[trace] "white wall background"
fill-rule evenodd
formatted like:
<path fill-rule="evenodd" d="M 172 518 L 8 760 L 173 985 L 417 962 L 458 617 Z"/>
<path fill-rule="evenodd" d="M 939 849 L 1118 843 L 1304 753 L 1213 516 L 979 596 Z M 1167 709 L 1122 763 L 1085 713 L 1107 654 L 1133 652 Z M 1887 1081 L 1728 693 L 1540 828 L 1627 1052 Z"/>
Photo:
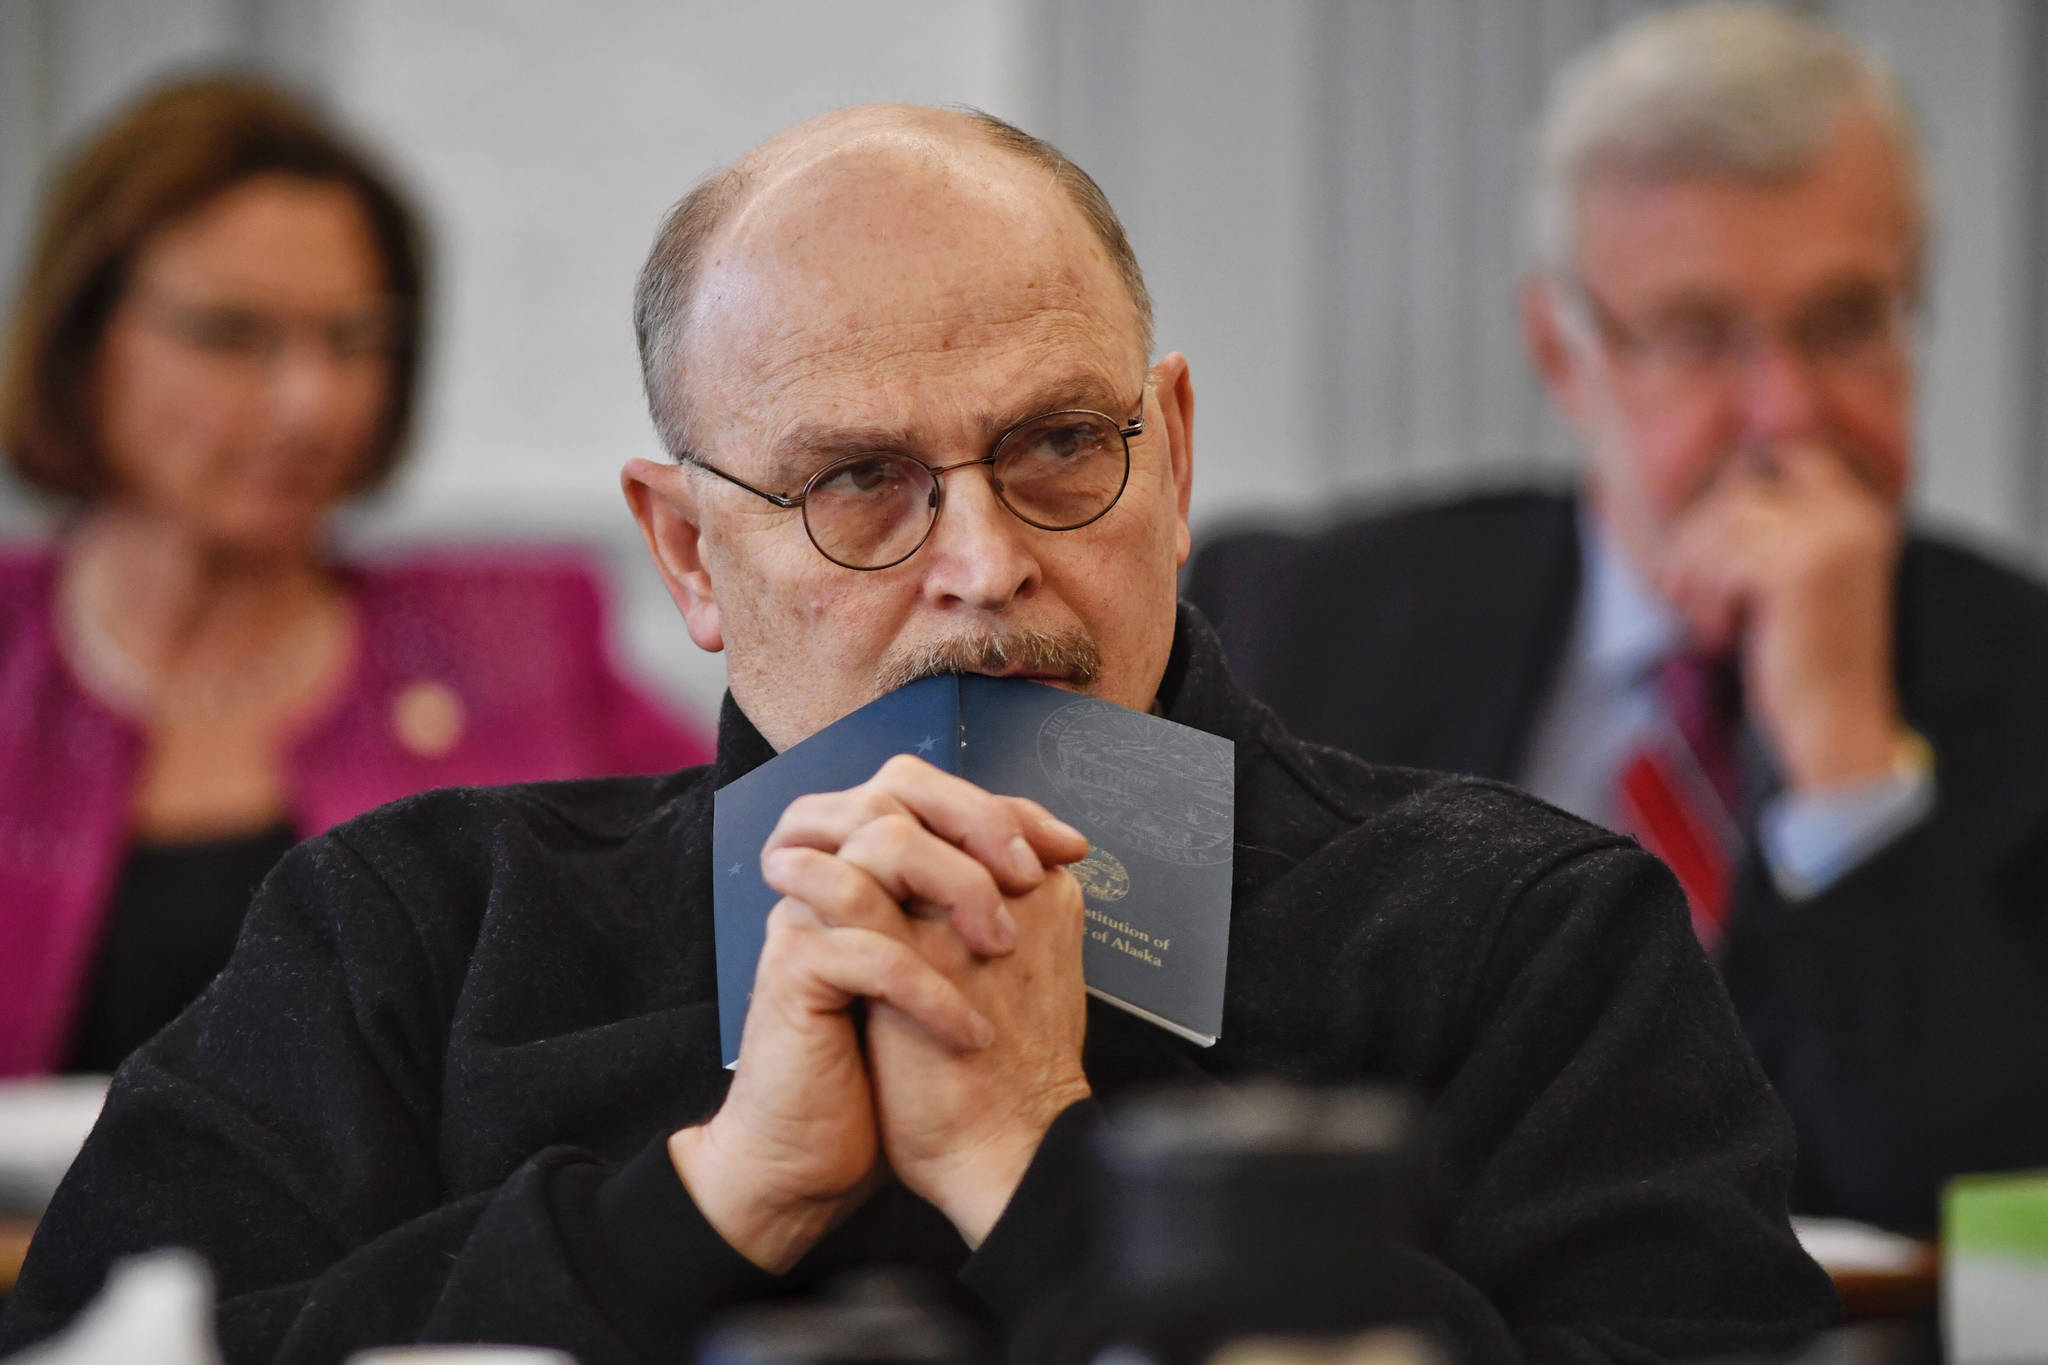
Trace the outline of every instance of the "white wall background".
<path fill-rule="evenodd" d="M 1514 467 L 1568 468 L 1568 455 L 1520 355 L 1512 318 L 1521 144 L 1554 65 L 1645 0 L 780 0 L 745 5 L 619 0 L 0 0 L 0 262 L 13 278 L 40 169 L 57 149 L 149 79 L 191 61 L 237 60 L 306 85 L 378 146 L 418 194 L 436 238 L 434 339 L 416 461 L 398 488 L 353 522 L 359 540 L 514 533 L 591 540 L 613 555 L 629 648 L 644 671 L 708 708 L 723 670 L 690 647 L 634 541 L 614 483 L 622 459 L 658 453 L 639 398 L 629 319 L 630 285 L 660 212 L 700 175 L 780 127 L 826 108 L 866 99 L 977 103 L 1054 139 L 1096 175 L 1126 218 L 1159 303 L 1161 344 L 1189 353 L 1199 392 L 1197 522 L 1274 514 L 1480 477 Z M 1925 513 L 2029 559 L 2048 542 L 2048 154 L 2048 20 L 2030 0 L 1836 0 L 1823 8 L 1891 53 L 1927 118 L 1941 228 L 1923 388 L 1920 499 Z M 32 531 L 43 513 L 0 486 L 0 531 Z"/>

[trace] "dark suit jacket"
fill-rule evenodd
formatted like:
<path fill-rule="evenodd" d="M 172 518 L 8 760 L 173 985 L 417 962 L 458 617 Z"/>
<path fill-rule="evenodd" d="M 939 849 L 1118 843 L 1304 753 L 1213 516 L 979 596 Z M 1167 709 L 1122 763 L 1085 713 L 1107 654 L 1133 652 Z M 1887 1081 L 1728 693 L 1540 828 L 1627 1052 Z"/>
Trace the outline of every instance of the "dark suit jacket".
<path fill-rule="evenodd" d="M 2048 781 L 2048 589 L 1970 552 L 1916 534 L 1903 551 L 1896 590 L 1897 674 L 1906 714 L 1937 752 L 1937 812 L 1809 902 L 1783 904 L 1755 858 L 1742 876 L 1723 974 L 1760 1056 L 1793 1115 L 1802 1142 L 1797 1207 L 1924 1231 L 1936 1224 L 1939 1182 L 1951 1173 L 2048 1163 Z M 1229 534 L 1206 543 L 1189 568 L 1186 593 L 1216 624 L 1236 676 L 1301 736 L 1381 761 L 1515 779 L 1576 612 L 1580 561 L 1574 504 L 1567 496 L 1493 494 L 1354 520 L 1318 532 Z"/>

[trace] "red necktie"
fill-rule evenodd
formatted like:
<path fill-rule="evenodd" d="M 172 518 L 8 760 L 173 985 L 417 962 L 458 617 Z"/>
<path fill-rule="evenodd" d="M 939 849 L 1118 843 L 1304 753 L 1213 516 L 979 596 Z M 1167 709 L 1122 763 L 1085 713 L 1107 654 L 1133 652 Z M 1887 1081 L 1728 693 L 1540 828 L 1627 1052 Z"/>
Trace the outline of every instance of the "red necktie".
<path fill-rule="evenodd" d="M 1740 712 L 1740 683 L 1731 659 L 1684 654 L 1658 667 L 1656 682 L 1670 726 L 1669 733 L 1654 737 L 1631 755 L 1617 778 L 1616 808 L 1622 824 L 1671 867 L 1687 897 L 1696 934 L 1711 953 L 1718 948 L 1727 925 L 1733 876 L 1740 850 L 1740 796 L 1736 742 Z"/>

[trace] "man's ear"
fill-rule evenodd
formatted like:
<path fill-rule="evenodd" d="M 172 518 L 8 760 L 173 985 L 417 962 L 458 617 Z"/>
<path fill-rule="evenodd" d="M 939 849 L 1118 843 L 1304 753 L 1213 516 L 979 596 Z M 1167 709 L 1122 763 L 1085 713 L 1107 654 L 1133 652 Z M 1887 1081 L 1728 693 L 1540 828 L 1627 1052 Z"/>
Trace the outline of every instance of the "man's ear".
<path fill-rule="evenodd" d="M 1583 357 L 1566 331 L 1560 312 L 1565 302 L 1555 281 L 1539 273 L 1528 276 L 1522 283 L 1518 297 L 1522 335 L 1532 363 L 1554 407 L 1567 423 L 1582 431 L 1585 402 L 1582 371 Z"/>
<path fill-rule="evenodd" d="M 1178 516 L 1176 565 L 1185 565 L 1191 551 L 1189 516 L 1192 485 L 1192 427 L 1194 403 L 1188 362 L 1182 353 L 1173 352 L 1157 363 L 1152 369 L 1153 391 L 1160 406 L 1172 477 L 1176 488 Z"/>
<path fill-rule="evenodd" d="M 636 458 L 628 461 L 621 472 L 621 488 L 669 593 L 682 614 L 693 643 L 710 653 L 723 649 L 722 628 L 714 584 L 702 557 L 700 516 L 694 479 L 683 467 Z"/>

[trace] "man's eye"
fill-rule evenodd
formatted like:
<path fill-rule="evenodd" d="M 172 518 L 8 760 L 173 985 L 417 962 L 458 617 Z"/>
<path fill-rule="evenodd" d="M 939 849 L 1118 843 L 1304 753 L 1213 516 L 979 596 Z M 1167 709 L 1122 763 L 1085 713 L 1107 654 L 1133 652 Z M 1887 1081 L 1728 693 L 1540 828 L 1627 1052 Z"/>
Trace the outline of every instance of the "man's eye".
<path fill-rule="evenodd" d="M 1090 433 L 1086 427 L 1063 426 L 1043 433 L 1039 442 L 1041 453 L 1055 458 L 1066 459 L 1084 452 L 1090 442 Z"/>
<path fill-rule="evenodd" d="M 1020 453 L 1027 458 L 1050 464 L 1070 463 L 1098 452 L 1105 446 L 1105 434 L 1094 424 L 1082 422 L 1060 424 L 1038 429 L 1024 445 Z"/>
<path fill-rule="evenodd" d="M 1888 309 L 1883 302 L 1865 299 L 1844 299 L 1817 309 L 1798 323 L 1796 334 L 1803 348 L 1814 355 L 1843 355 L 1862 351 L 1885 336 L 1889 322 Z"/>
<path fill-rule="evenodd" d="M 905 482 L 906 474 L 898 459 L 889 456 L 848 461 L 837 466 L 819 483 L 814 492 L 831 495 L 872 497 L 885 495 Z"/>
<path fill-rule="evenodd" d="M 336 356 L 346 359 L 362 358 L 395 352 L 401 345 L 399 327 L 389 319 L 380 316 L 342 319 L 330 323 L 326 330 L 327 345 Z"/>
<path fill-rule="evenodd" d="M 1670 319 L 1656 328 L 1652 334 L 1655 346 L 1672 360 L 1691 364 L 1713 363 L 1725 358 L 1734 348 L 1735 327 L 1728 319 L 1711 316 L 1688 316 Z"/>

